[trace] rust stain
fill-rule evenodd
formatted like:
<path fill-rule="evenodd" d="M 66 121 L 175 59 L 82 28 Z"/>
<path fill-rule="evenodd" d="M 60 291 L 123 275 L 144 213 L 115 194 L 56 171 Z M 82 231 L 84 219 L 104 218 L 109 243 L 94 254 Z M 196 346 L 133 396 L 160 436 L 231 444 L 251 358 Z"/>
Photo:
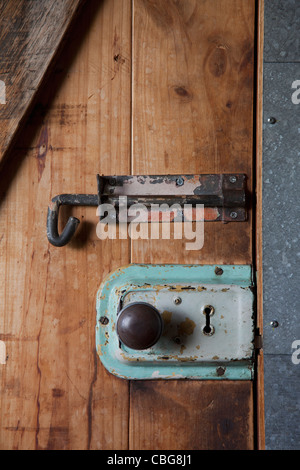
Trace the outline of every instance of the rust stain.
<path fill-rule="evenodd" d="M 165 325 L 165 326 L 169 324 L 170 324 L 172 317 L 173 313 L 169 311 L 165 310 L 161 315 L 162 318 Z"/>
<path fill-rule="evenodd" d="M 146 361 L 146 359 L 142 357 L 137 358 L 135 357 L 131 357 L 122 352 L 120 352 L 120 355 L 126 360 L 130 362 L 135 362 Z"/>
<path fill-rule="evenodd" d="M 174 356 L 174 358 L 181 362 L 193 362 L 197 360 L 198 358 L 198 356 L 192 356 L 184 358 L 178 357 L 179 356 Z"/>
<path fill-rule="evenodd" d="M 207 221 L 212 220 L 216 220 L 219 216 L 220 215 L 218 209 L 216 208 L 210 208 L 206 207 L 205 209 L 204 207 L 204 219 Z"/>
<path fill-rule="evenodd" d="M 184 335 L 188 336 L 193 334 L 194 328 L 195 330 L 196 325 L 194 321 L 186 317 L 185 321 L 179 324 L 177 328 L 178 328 L 178 334 L 179 336 Z"/>

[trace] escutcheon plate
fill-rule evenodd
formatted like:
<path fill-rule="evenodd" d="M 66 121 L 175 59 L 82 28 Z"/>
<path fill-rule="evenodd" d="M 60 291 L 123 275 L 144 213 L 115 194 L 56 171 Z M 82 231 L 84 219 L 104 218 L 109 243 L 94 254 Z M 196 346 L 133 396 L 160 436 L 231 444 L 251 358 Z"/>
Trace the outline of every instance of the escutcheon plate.
<path fill-rule="evenodd" d="M 253 379 L 254 361 L 254 338 L 253 283 L 251 266 L 243 265 L 159 265 L 134 264 L 118 269 L 109 275 L 102 284 L 97 295 L 96 347 L 102 364 L 113 374 L 126 379 L 215 379 L 248 380 Z M 154 346 L 146 350 L 134 350 L 127 347 L 120 342 L 116 332 L 116 324 L 118 313 L 123 307 L 134 302 L 146 302 L 154 306 L 162 316 L 164 327 L 162 336 Z M 212 334 L 205 334 L 204 328 L 207 324 L 206 306 L 213 306 L 209 321 Z"/>

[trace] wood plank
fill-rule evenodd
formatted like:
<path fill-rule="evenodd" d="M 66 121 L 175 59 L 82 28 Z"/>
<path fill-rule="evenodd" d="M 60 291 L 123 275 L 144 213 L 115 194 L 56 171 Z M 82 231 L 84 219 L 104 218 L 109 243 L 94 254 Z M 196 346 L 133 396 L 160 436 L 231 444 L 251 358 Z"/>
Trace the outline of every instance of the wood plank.
<path fill-rule="evenodd" d="M 209 450 L 240 450 L 253 448 L 253 394 L 248 382 L 241 383 L 235 382 L 216 383 L 211 381 L 199 382 L 194 381 L 176 382 L 144 382 L 131 382 L 131 392 L 130 413 L 132 425 L 130 429 L 130 441 L 132 449 L 179 450 L 196 450 L 200 449 Z"/>
<path fill-rule="evenodd" d="M 128 445 L 129 384 L 109 374 L 103 368 L 95 351 L 96 293 L 102 279 L 110 271 L 130 261 L 130 247 L 128 241 L 109 240 L 100 242 L 96 235 L 96 210 L 80 208 L 74 211 L 82 222 L 74 240 L 66 248 L 56 248 L 48 244 L 46 233 L 46 214 L 50 199 L 61 192 L 96 192 L 96 173 L 130 173 L 131 19 L 131 3 L 120 0 L 99 1 L 91 0 L 87 5 L 66 49 L 21 136 L 1 175 L 0 260 L 1 282 L 0 305 L 0 340 L 5 341 L 8 357 L 6 365 L 0 365 L 0 449 L 126 449 Z M 68 216 L 67 210 L 61 219 Z"/>
<path fill-rule="evenodd" d="M 16 1 L 6 0 L 1 2 L 0 9 L 0 77 L 1 84 L 0 115 L 0 163 L 32 104 L 41 83 L 60 47 L 63 38 L 82 4 L 82 0 L 22 0 Z"/>
<path fill-rule="evenodd" d="M 152 2 L 145 0 L 134 0 L 133 77 L 133 135 L 132 168 L 133 174 L 186 173 L 226 173 L 235 172 L 246 173 L 248 180 L 248 191 L 252 192 L 253 118 L 253 91 L 254 1 L 246 2 L 236 1 L 206 1 Z M 196 258 L 198 263 L 252 263 L 252 227 L 250 210 L 249 221 L 237 224 L 206 224 L 204 248 L 196 254 L 184 249 L 185 241 L 175 243 L 183 262 L 193 262 Z M 170 260 L 169 241 L 165 239 L 134 243 L 135 259 L 151 262 L 156 258 L 164 263 Z"/>
<path fill-rule="evenodd" d="M 248 192 L 251 198 L 253 163 L 253 104 L 255 1 L 243 2 L 236 0 L 197 0 L 154 2 L 147 0 L 133 0 L 133 51 L 132 174 L 221 173 L 241 172 L 247 175 Z M 216 448 L 223 447 L 254 448 L 252 383 L 216 383 L 163 381 L 146 384 L 131 383 L 130 448 L 194 448 Z M 246 264 L 252 263 L 252 218 L 250 209 L 248 222 L 229 224 L 206 223 L 203 249 L 196 251 L 185 251 L 185 240 L 132 240 L 131 261 L 147 263 Z M 240 392 L 244 398 L 234 417 L 228 412 L 226 429 L 221 425 L 219 412 L 224 402 L 228 410 L 233 410 Z M 211 401 L 215 404 L 209 411 L 210 425 L 220 433 L 208 433 L 205 408 Z M 184 435 L 176 438 L 173 429 L 179 430 Z M 209 398 L 203 402 L 203 395 Z"/>

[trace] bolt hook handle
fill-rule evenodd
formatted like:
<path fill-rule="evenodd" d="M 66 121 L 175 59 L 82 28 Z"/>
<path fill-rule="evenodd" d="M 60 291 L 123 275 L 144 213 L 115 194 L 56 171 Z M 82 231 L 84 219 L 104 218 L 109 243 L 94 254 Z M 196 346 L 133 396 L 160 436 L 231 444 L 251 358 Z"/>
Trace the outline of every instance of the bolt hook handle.
<path fill-rule="evenodd" d="M 58 224 L 59 210 L 61 205 L 80 206 L 93 206 L 97 207 L 99 198 L 98 195 L 82 194 L 62 194 L 53 198 L 48 209 L 47 222 L 47 236 L 50 243 L 57 247 L 61 247 L 69 243 L 75 233 L 80 222 L 76 217 L 69 217 L 66 225 L 61 234 L 58 233 Z"/>

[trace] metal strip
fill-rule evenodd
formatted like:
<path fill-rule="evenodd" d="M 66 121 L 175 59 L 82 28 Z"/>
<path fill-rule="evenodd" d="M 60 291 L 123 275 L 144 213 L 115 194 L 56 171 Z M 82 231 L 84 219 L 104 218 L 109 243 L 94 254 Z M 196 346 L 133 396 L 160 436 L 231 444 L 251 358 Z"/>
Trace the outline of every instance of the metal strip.
<path fill-rule="evenodd" d="M 300 366 L 300 336 L 299 313 L 300 309 L 299 286 L 300 282 L 299 267 L 299 234 L 300 230 L 299 187 L 299 115 L 300 109 L 299 92 L 300 66 L 299 33 L 300 17 L 299 2 L 292 0 L 265 0 L 264 94 L 263 99 L 264 122 L 263 133 L 263 289 L 264 345 L 265 435 L 266 450 L 300 449 L 300 396 L 299 392 Z"/>

